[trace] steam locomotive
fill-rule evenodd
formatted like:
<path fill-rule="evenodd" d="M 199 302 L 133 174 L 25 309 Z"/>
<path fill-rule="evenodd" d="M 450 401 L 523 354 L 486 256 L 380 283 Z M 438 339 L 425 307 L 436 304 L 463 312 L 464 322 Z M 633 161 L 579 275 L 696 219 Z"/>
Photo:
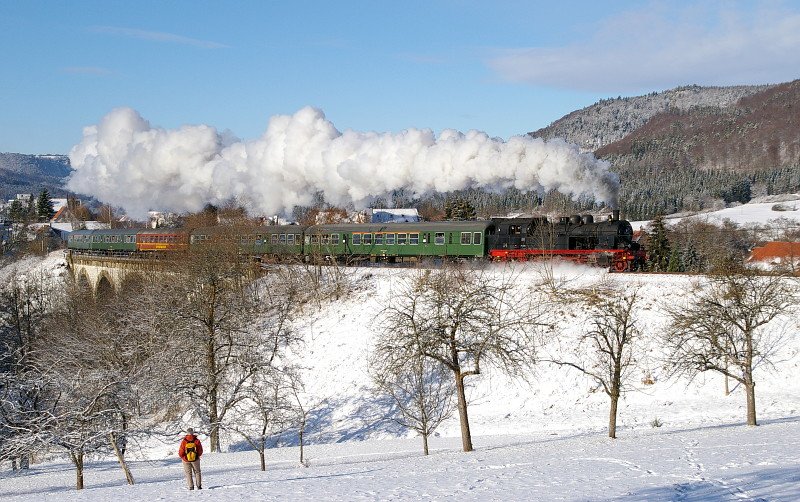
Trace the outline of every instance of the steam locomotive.
<path fill-rule="evenodd" d="M 633 239 L 633 230 L 629 221 L 619 219 L 619 211 L 615 210 L 607 220 L 595 222 L 592 215 L 577 215 L 560 217 L 558 222 L 551 223 L 547 218 L 500 218 L 494 219 L 495 232 L 489 237 L 489 255 L 496 260 L 527 260 L 543 257 L 558 257 L 572 261 L 606 267 L 618 272 L 637 270 L 643 266 L 646 258 L 645 250 Z"/>
<path fill-rule="evenodd" d="M 606 221 L 595 222 L 590 215 L 563 217 L 552 223 L 546 218 L 494 218 L 490 220 L 401 223 L 328 224 L 305 226 L 291 225 L 234 227 L 223 226 L 189 229 L 160 229 L 78 230 L 69 235 L 67 244 L 69 252 L 139 257 L 190 251 L 194 246 L 211 245 L 225 241 L 235 243 L 240 254 L 262 261 L 314 260 L 337 261 L 348 263 L 369 262 L 401 263 L 437 259 L 486 259 L 500 261 L 557 258 L 605 267 L 618 272 L 637 270 L 645 261 L 645 252 L 633 239 L 633 231 L 629 222 L 620 219 L 617 211 Z"/>

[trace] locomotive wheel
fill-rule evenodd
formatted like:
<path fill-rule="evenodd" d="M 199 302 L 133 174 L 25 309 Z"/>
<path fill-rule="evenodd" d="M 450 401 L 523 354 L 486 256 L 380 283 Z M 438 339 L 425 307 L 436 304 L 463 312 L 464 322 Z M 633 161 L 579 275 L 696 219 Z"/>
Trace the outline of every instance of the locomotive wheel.
<path fill-rule="evenodd" d="M 628 262 L 618 261 L 613 264 L 614 271 L 619 272 L 623 272 L 627 271 L 628 267 Z"/>

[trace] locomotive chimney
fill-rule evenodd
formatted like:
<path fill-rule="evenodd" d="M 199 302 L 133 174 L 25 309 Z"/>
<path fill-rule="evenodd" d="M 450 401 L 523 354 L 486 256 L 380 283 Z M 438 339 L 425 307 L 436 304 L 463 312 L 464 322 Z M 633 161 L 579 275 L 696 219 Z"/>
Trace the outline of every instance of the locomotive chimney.
<path fill-rule="evenodd" d="M 612 221 L 619 221 L 620 217 L 620 211 L 619 209 L 615 209 L 613 210 L 612 211 Z"/>

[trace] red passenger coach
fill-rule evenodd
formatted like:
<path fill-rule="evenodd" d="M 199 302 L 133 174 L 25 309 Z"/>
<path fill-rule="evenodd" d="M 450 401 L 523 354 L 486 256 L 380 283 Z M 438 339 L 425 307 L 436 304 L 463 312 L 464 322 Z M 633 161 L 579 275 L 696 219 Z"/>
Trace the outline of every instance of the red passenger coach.
<path fill-rule="evenodd" d="M 184 251 L 188 249 L 189 240 L 189 236 L 187 232 L 177 229 L 154 229 L 139 232 L 136 237 L 137 251 L 149 252 L 152 251 Z"/>

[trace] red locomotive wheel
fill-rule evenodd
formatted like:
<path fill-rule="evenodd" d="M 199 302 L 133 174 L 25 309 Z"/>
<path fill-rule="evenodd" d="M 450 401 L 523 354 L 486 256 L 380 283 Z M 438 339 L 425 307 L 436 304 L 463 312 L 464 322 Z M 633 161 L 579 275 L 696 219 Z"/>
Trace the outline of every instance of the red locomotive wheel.
<path fill-rule="evenodd" d="M 620 261 L 616 261 L 613 266 L 615 271 L 618 272 L 623 272 L 627 270 L 628 268 L 628 263 L 626 262 Z"/>

